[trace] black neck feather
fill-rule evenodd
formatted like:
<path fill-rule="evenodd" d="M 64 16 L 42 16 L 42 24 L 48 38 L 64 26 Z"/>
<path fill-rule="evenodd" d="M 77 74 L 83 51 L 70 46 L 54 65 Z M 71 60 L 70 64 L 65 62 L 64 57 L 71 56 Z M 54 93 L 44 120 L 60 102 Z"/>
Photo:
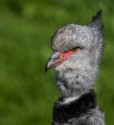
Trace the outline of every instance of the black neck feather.
<path fill-rule="evenodd" d="M 69 120 L 73 118 L 78 118 L 83 114 L 87 113 L 90 110 L 96 107 L 96 95 L 94 91 L 95 90 L 89 90 L 91 91 L 83 95 L 78 99 L 66 104 L 62 104 L 60 103 L 62 99 L 60 99 L 55 103 L 54 107 L 53 116 L 53 120 L 59 123 L 67 123 L 68 121 Z"/>

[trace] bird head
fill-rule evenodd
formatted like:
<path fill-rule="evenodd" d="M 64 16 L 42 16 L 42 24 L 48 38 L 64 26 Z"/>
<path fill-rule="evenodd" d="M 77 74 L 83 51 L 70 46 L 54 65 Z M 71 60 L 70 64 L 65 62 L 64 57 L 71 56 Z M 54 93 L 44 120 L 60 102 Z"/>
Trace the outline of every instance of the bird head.
<path fill-rule="evenodd" d="M 101 28 L 102 30 L 101 17 L 101 11 L 100 11 L 98 12 L 97 12 L 96 16 L 94 16 L 92 20 L 88 25 L 84 26 L 80 25 L 72 24 L 67 25 L 61 28 L 53 35 L 51 44 L 53 52 L 52 56 L 49 59 L 46 65 L 45 69 L 46 71 L 51 68 L 54 68 L 58 81 L 58 86 L 60 86 L 61 82 L 67 83 L 67 85 L 65 84 L 64 83 L 64 87 L 59 88 L 64 90 L 61 91 L 64 91 L 65 89 L 65 85 L 67 86 L 66 88 L 70 88 L 72 83 L 74 85 L 76 82 L 81 84 L 82 85 L 86 85 L 90 86 L 94 84 L 96 77 L 98 73 L 98 64 L 99 66 L 102 50 L 102 35 Z"/>

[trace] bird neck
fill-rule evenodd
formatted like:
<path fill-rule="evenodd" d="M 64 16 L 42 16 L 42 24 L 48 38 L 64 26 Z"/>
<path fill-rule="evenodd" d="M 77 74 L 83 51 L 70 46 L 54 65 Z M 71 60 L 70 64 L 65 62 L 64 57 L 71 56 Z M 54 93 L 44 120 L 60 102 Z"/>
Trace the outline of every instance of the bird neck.
<path fill-rule="evenodd" d="M 78 98 L 89 91 L 90 90 L 92 89 L 93 85 L 94 84 L 90 83 L 94 81 L 89 80 L 87 76 L 83 74 L 77 73 L 74 71 L 70 71 L 72 72 L 64 72 L 63 74 L 58 72 L 56 75 L 57 81 L 57 86 L 59 90 L 63 97 L 67 98 L 70 97 L 76 97 Z"/>

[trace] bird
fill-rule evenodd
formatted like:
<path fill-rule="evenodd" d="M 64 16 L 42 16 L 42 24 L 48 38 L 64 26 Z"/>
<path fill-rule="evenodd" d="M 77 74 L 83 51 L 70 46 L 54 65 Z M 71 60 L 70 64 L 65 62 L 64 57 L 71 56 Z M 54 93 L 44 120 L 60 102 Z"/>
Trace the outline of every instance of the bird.
<path fill-rule="evenodd" d="M 51 42 L 51 47 L 53 51 L 52 55 L 48 60 L 45 66 L 45 70 L 46 72 L 50 69 L 54 69 L 56 80 L 56 85 L 61 95 L 61 96 L 55 103 L 53 109 L 53 118 L 52 125 L 105 125 L 105 121 L 104 114 L 100 109 L 96 102 L 97 100 L 96 93 L 94 89 L 94 86 L 96 82 L 97 77 L 99 73 L 99 65 L 101 61 L 103 49 L 103 35 L 102 31 L 103 27 L 102 20 L 102 10 L 98 10 L 100 11 L 97 11 L 96 15 L 92 17 L 92 20 L 86 25 L 68 24 L 57 30 L 52 37 Z"/>

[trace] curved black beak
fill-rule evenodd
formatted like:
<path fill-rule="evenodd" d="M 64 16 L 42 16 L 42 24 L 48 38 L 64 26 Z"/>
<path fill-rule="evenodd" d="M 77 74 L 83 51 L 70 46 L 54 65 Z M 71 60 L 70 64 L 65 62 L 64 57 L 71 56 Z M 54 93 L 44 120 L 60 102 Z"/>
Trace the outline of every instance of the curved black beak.
<path fill-rule="evenodd" d="M 54 54 L 50 57 L 45 66 L 45 71 L 46 73 L 49 69 L 54 68 L 60 64 L 61 64 L 62 60 L 60 58 L 60 53 L 58 52 L 54 52 L 56 53 L 52 53 Z"/>

